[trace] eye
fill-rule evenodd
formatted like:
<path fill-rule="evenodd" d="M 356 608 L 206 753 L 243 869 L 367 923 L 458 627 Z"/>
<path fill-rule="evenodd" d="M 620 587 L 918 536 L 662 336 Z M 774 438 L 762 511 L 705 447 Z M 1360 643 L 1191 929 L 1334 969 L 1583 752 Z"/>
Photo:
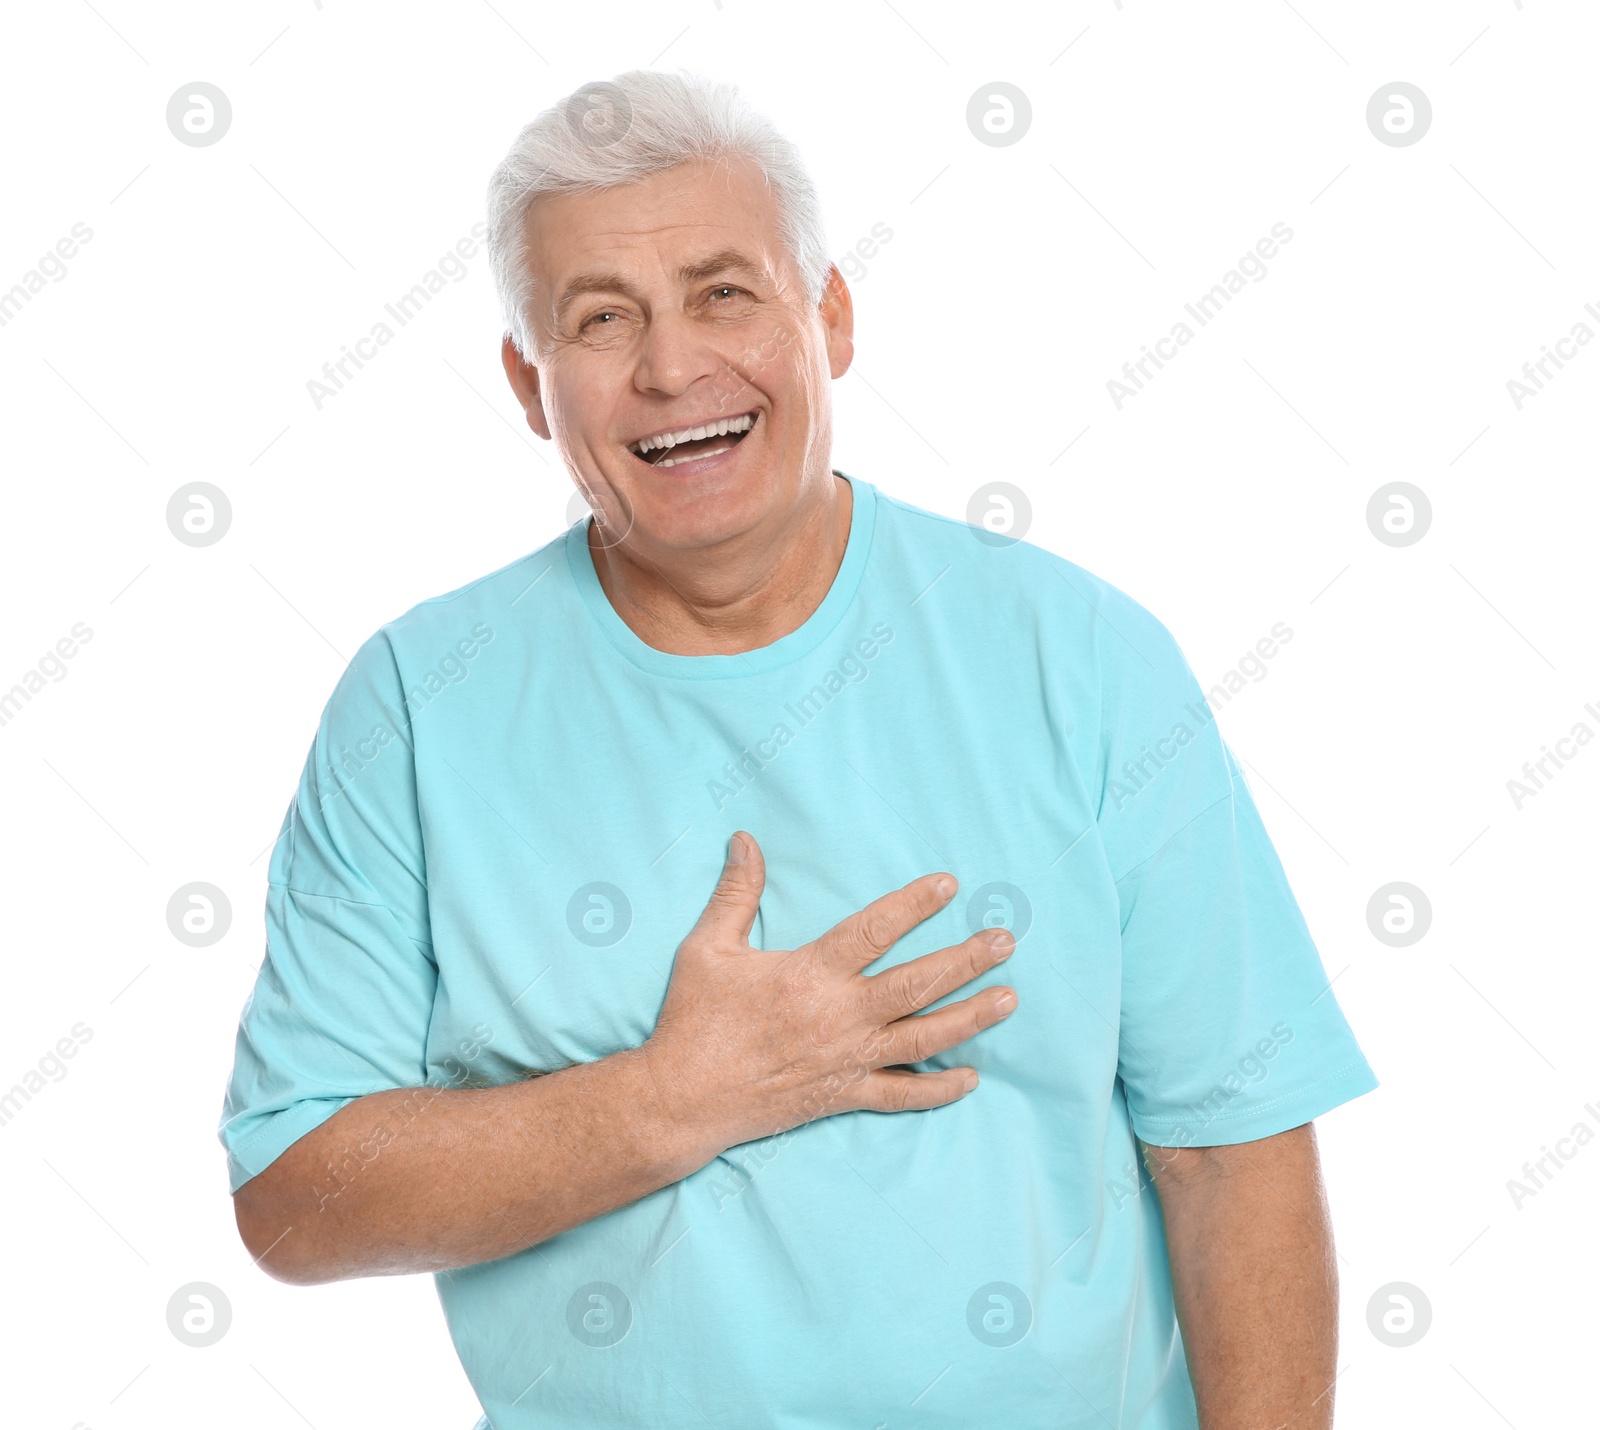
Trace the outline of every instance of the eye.
<path fill-rule="evenodd" d="M 581 326 L 585 328 L 597 322 L 600 318 L 609 317 L 615 318 L 618 315 L 613 312 L 607 310 L 596 314 L 587 319 Z"/>
<path fill-rule="evenodd" d="M 718 285 L 709 291 L 714 295 L 723 293 L 736 294 L 744 291 L 732 285 Z"/>

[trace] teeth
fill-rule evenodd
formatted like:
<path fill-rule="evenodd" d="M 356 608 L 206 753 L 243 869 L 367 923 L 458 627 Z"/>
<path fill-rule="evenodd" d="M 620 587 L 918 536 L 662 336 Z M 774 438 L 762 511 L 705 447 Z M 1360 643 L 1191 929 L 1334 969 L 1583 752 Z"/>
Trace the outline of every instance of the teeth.
<path fill-rule="evenodd" d="M 643 439 L 631 445 L 630 450 L 641 456 L 660 448 L 670 448 L 684 442 L 748 431 L 753 425 L 756 417 L 752 414 L 744 414 L 672 433 L 667 433 Z M 663 462 L 656 465 L 667 465 Z"/>
<path fill-rule="evenodd" d="M 731 449 L 727 446 L 716 448 L 704 453 L 698 458 L 685 457 L 680 459 L 670 458 L 664 458 L 653 464 L 658 468 L 666 468 L 687 462 L 714 456 Z"/>

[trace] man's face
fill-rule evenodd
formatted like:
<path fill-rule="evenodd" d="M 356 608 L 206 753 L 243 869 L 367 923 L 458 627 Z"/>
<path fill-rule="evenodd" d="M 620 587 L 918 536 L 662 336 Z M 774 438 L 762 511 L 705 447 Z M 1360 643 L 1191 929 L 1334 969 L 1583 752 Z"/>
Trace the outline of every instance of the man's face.
<path fill-rule="evenodd" d="M 604 518 L 610 541 L 621 535 L 644 554 L 707 547 L 763 525 L 780 525 L 810 491 L 830 483 L 831 379 L 843 375 L 852 357 L 850 297 L 835 269 L 820 307 L 807 304 L 800 277 L 777 231 L 774 207 L 758 167 L 741 158 L 722 164 L 688 163 L 639 183 L 598 192 L 542 196 L 531 207 L 527 229 L 534 286 L 529 321 L 536 345 L 531 367 L 505 341 L 505 366 L 535 432 L 554 439 L 577 483 Z M 735 430 L 638 453 L 639 441 L 733 418 Z"/>

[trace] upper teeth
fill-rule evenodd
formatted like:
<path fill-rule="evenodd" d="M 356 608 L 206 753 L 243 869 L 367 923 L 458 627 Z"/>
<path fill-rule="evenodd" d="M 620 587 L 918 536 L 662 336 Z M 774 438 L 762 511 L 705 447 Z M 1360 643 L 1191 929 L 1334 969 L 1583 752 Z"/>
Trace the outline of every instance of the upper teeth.
<path fill-rule="evenodd" d="M 676 432 L 656 435 L 642 439 L 632 445 L 629 449 L 641 455 L 658 448 L 671 447 L 684 442 L 746 431 L 753 425 L 756 417 L 752 414 L 744 414 Z"/>

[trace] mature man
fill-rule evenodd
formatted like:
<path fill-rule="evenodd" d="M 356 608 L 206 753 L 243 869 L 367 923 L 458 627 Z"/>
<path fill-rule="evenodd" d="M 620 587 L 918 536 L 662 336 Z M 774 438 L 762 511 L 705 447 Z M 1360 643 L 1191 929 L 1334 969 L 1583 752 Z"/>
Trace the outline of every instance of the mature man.
<path fill-rule="evenodd" d="M 532 429 L 553 441 L 596 514 L 522 559 L 391 620 L 363 645 L 333 692 L 270 863 L 267 958 L 244 1014 L 221 1129 L 243 1242 L 274 1277 L 297 1284 L 433 1270 L 455 1345 L 492 1427 L 1123 1427 L 1127 1430 L 1330 1426 L 1338 1287 L 1310 1120 L 1377 1085 L 1334 997 L 1249 793 L 1171 636 L 1144 608 L 1066 560 L 917 508 L 831 468 L 830 386 L 852 361 L 852 300 L 827 252 L 815 194 L 794 149 L 724 85 L 635 71 L 550 108 L 520 134 L 490 187 L 490 249 L 508 320 L 504 366 Z"/>

